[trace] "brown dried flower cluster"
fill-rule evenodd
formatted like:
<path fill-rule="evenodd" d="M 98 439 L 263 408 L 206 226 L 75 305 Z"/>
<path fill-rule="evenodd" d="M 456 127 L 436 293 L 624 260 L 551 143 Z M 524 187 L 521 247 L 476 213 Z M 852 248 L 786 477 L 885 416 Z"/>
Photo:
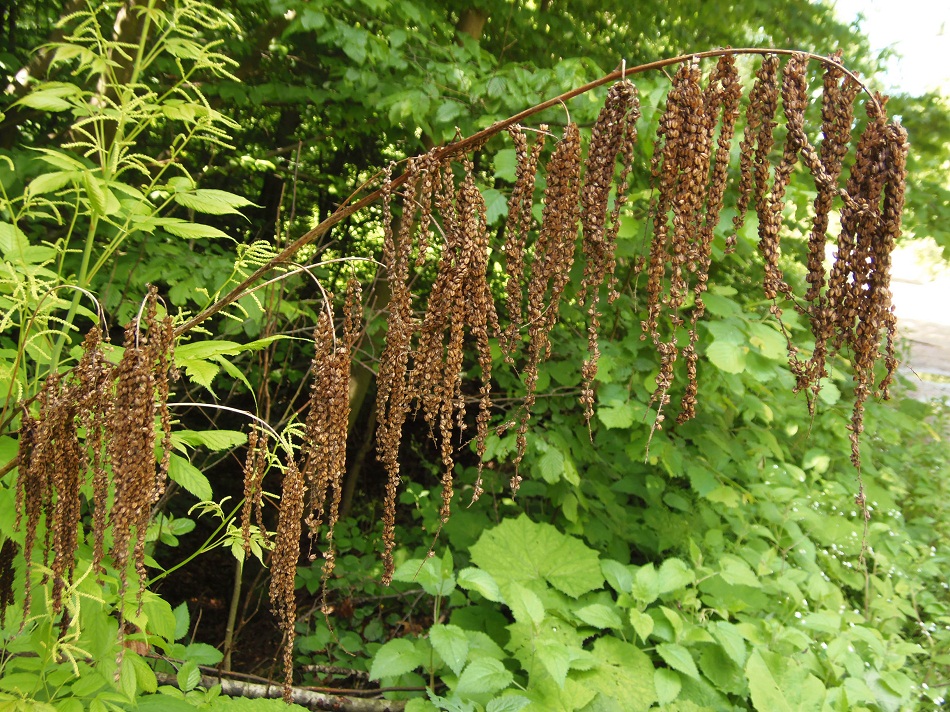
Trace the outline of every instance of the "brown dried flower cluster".
<path fill-rule="evenodd" d="M 167 404 L 172 368 L 173 345 L 171 319 L 157 317 L 157 292 L 152 287 L 147 298 L 143 328 L 134 320 L 127 328 L 124 355 L 118 366 L 112 366 L 103 355 L 101 331 L 95 326 L 85 338 L 83 355 L 77 367 L 65 376 L 50 375 L 39 394 L 36 415 L 24 411 L 19 448 L 17 490 L 17 528 L 25 518 L 24 559 L 30 562 L 40 520 L 45 520 L 44 565 L 51 556 L 52 613 L 63 614 L 62 591 L 72 583 L 81 509 L 80 488 L 88 471 L 92 473 L 93 494 L 94 566 L 101 572 L 107 516 L 108 472 L 111 468 L 114 492 L 109 523 L 113 530 L 112 559 L 120 576 L 120 601 L 125 590 L 131 548 L 141 593 L 145 575 L 144 542 L 152 507 L 164 491 L 170 448 L 170 420 Z M 164 433 L 161 462 L 155 463 L 155 420 L 157 415 Z M 24 607 L 26 617 L 30 609 L 31 587 L 27 586 Z M 59 625 L 69 625 L 65 613 Z M 80 427 L 86 432 L 83 441 L 79 437 Z"/>
<path fill-rule="evenodd" d="M 526 392 L 516 438 L 517 453 L 514 459 L 515 471 L 510 483 L 512 492 L 516 493 L 522 480 L 517 468 L 524 456 L 527 443 L 526 436 L 532 408 L 535 404 L 539 364 L 550 355 L 550 333 L 557 322 L 561 303 L 573 263 L 580 215 L 580 201 L 581 138 L 577 125 L 571 122 L 565 129 L 564 136 L 558 143 L 547 165 L 547 182 L 544 193 L 541 226 L 534 247 L 534 257 L 530 265 L 530 278 L 528 282 L 526 311 L 528 341 L 525 366 L 523 370 Z"/>
<path fill-rule="evenodd" d="M 582 389 L 580 400 L 585 409 L 585 416 L 589 428 L 593 412 L 594 399 L 593 382 L 598 370 L 600 313 L 598 307 L 601 285 L 607 283 L 608 298 L 611 302 L 619 296 L 615 290 L 616 241 L 620 225 L 620 212 L 626 202 L 637 134 L 636 124 L 640 117 L 639 98 L 635 87 L 629 81 L 621 81 L 610 88 L 604 105 L 592 130 L 581 197 L 581 221 L 583 229 L 584 275 L 577 299 L 581 305 L 589 298 L 588 313 L 588 358 L 582 366 Z M 615 176 L 618 156 L 622 161 L 612 208 L 608 216 L 608 203 Z"/>

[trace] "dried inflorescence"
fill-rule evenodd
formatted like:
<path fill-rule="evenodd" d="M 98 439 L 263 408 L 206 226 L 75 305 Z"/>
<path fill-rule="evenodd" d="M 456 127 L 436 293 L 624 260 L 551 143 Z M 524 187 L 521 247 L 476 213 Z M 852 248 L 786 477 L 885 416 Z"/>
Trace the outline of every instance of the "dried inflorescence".
<path fill-rule="evenodd" d="M 575 123 L 569 123 L 547 165 L 547 184 L 544 192 L 541 228 L 534 249 L 534 257 L 530 265 L 531 272 L 528 284 L 526 313 L 528 342 L 524 375 L 526 393 L 516 439 L 517 454 L 514 460 L 516 471 L 510 482 L 513 493 L 517 492 L 522 480 L 517 468 L 523 458 L 527 446 L 526 434 L 536 396 L 539 363 L 550 354 L 550 333 L 557 322 L 561 302 L 573 263 L 580 213 L 579 194 L 580 190 L 581 144 L 579 129 Z"/>
<path fill-rule="evenodd" d="M 115 394 L 108 420 L 108 451 L 113 473 L 114 497 L 111 518 L 114 539 L 112 558 L 119 572 L 121 594 L 126 588 L 127 566 L 131 542 L 133 560 L 140 584 L 145 581 L 145 538 L 152 507 L 163 494 L 167 476 L 170 436 L 170 421 L 167 411 L 167 400 L 174 342 L 171 317 L 157 318 L 157 290 L 152 287 L 146 302 L 144 326 L 134 319 L 126 328 L 123 355 L 116 369 Z M 164 430 L 163 446 L 165 451 L 157 469 L 154 459 L 156 436 L 154 422 L 157 414 Z"/>
<path fill-rule="evenodd" d="M 637 133 L 636 124 L 640 117 L 639 97 L 633 84 L 625 80 L 612 86 L 592 131 L 584 174 L 584 182 L 581 194 L 581 221 L 583 229 L 584 275 L 577 299 L 582 306 L 588 299 L 588 358 L 582 366 L 582 384 L 580 400 L 585 409 L 585 416 L 589 428 L 593 412 L 594 399 L 593 382 L 598 370 L 600 313 L 598 307 L 601 287 L 606 281 L 609 301 L 613 301 L 618 295 L 615 289 L 616 243 L 620 225 L 620 213 L 626 201 Z M 608 216 L 608 202 L 614 182 L 618 156 L 622 162 L 612 208 Z"/>
<path fill-rule="evenodd" d="M 532 208 L 534 204 L 534 193 L 539 159 L 544 146 L 548 126 L 542 124 L 529 154 L 525 133 L 519 125 L 509 129 L 516 154 L 516 179 L 509 198 L 503 250 L 505 257 L 505 270 L 507 275 L 506 296 L 509 324 L 502 336 L 501 345 L 510 363 L 516 349 L 518 328 L 522 325 L 525 263 L 526 249 L 529 231 L 533 226 Z"/>
<path fill-rule="evenodd" d="M 296 609 L 295 588 L 294 583 L 300 551 L 300 542 L 306 490 L 305 480 L 295 461 L 291 457 L 287 463 L 283 478 L 275 543 L 270 561 L 271 579 L 269 590 L 270 601 L 278 621 L 278 625 L 284 636 L 283 661 L 285 674 L 284 687 L 284 700 L 290 704 L 293 666 L 293 645 L 295 637 Z"/>
<path fill-rule="evenodd" d="M 326 523 L 326 548 L 324 552 L 323 578 L 325 583 L 332 573 L 335 563 L 334 529 L 338 518 L 346 465 L 346 448 L 348 424 L 350 413 L 350 367 L 354 347 L 361 331 L 362 319 L 362 294 L 359 282 L 353 278 L 348 285 L 344 309 L 343 332 L 340 340 L 335 337 L 332 320 L 326 310 L 322 311 L 314 335 L 316 352 L 312 367 L 313 377 L 306 429 L 304 454 L 306 458 L 303 473 L 310 499 L 309 513 L 307 519 L 311 541 L 317 541 L 321 526 Z"/>
<path fill-rule="evenodd" d="M 262 508 L 263 492 L 263 478 L 267 468 L 268 458 L 268 446 L 269 438 L 266 430 L 255 428 L 248 434 L 247 451 L 243 470 L 244 500 L 242 505 L 241 524 L 245 556 L 251 556 L 251 521 L 254 520 L 260 531 L 265 531 Z"/>
<path fill-rule="evenodd" d="M 129 553 L 132 546 L 140 594 L 145 581 L 144 542 L 152 507 L 164 490 L 170 447 L 170 421 L 167 404 L 172 367 L 173 342 L 171 318 L 157 318 L 157 292 L 152 288 L 149 293 L 143 331 L 135 321 L 127 328 L 125 353 L 119 365 L 114 367 L 104 356 L 101 330 L 94 326 L 85 338 L 81 360 L 69 374 L 50 374 L 39 393 L 35 415 L 25 411 L 22 418 L 18 460 L 16 528 L 25 520 L 24 559 L 30 563 L 41 517 L 46 522 L 42 561 L 50 564 L 52 614 L 63 613 L 63 591 L 72 583 L 82 504 L 80 490 L 88 473 L 92 474 L 93 568 L 102 573 L 106 524 L 113 526 L 112 560 L 119 572 L 121 595 L 125 591 Z M 155 467 L 155 416 L 164 430 L 162 460 Z M 108 473 L 111 469 L 114 494 L 108 523 Z M 24 602 L 25 616 L 29 614 L 32 588 L 27 585 Z M 69 622 L 65 613 L 59 624 L 64 630 Z"/>

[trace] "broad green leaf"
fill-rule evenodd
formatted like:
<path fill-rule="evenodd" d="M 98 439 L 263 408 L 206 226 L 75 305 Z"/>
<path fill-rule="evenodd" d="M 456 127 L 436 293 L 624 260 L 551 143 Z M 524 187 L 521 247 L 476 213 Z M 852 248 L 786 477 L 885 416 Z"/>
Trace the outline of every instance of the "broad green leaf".
<path fill-rule="evenodd" d="M 652 563 L 649 563 L 640 567 L 635 574 L 631 592 L 635 599 L 643 604 L 650 604 L 658 598 L 659 594 L 659 577 Z"/>
<path fill-rule="evenodd" d="M 601 568 L 608 584 L 618 593 L 630 593 L 633 585 L 633 575 L 630 567 L 613 560 L 603 560 L 601 564 Z"/>
<path fill-rule="evenodd" d="M 672 558 L 664 561 L 659 570 L 658 575 L 658 590 L 660 595 L 684 588 L 695 581 L 695 572 L 688 567 L 685 562 L 677 558 Z"/>
<path fill-rule="evenodd" d="M 176 353 L 176 359 L 179 367 L 183 367 L 188 378 L 212 392 L 212 383 L 214 379 L 220 371 L 220 367 L 217 365 L 204 360 L 192 359 L 178 358 Z"/>
<path fill-rule="evenodd" d="M 537 594 L 514 581 L 509 587 L 508 604 L 514 616 L 516 621 L 529 621 L 538 626 L 544 618 L 545 612 L 543 603 Z"/>
<path fill-rule="evenodd" d="M 792 712 L 793 708 L 787 703 L 785 694 L 773 676 L 771 671 L 758 650 L 754 650 L 750 656 L 745 669 L 749 684 L 753 706 L 760 712 Z"/>
<path fill-rule="evenodd" d="M 697 668 L 688 649 L 681 645 L 673 643 L 665 643 L 657 645 L 656 650 L 660 656 L 671 668 L 698 680 L 700 676 Z"/>
<path fill-rule="evenodd" d="M 629 402 L 627 403 L 605 405 L 597 407 L 596 412 L 599 419 L 608 429 L 623 428 L 629 428 L 633 425 L 635 418 L 634 406 Z"/>
<path fill-rule="evenodd" d="M 184 656 L 187 660 L 194 661 L 197 665 L 213 666 L 218 664 L 223 658 L 223 653 L 213 646 L 203 643 L 192 643 L 186 646 Z"/>
<path fill-rule="evenodd" d="M 486 218 L 488 225 L 492 225 L 497 221 L 506 216 L 508 212 L 508 206 L 506 196 L 496 189 L 490 188 L 482 191 L 483 197 L 485 201 L 486 211 Z"/>
<path fill-rule="evenodd" d="M 486 706 L 486 712 L 518 712 L 531 703 L 531 700 L 523 696 L 516 694 L 510 694 L 492 699 Z"/>
<path fill-rule="evenodd" d="M 678 673 L 674 670 L 666 668 L 657 668 L 654 673 L 654 683 L 659 704 L 662 706 L 668 705 L 674 701 L 680 693 L 682 686 L 682 682 Z"/>
<path fill-rule="evenodd" d="M 559 687 L 564 687 L 572 658 L 571 652 L 566 645 L 556 640 L 546 639 L 538 639 L 534 645 L 534 652 L 540 662 Z"/>
<path fill-rule="evenodd" d="M 710 631 L 713 636 L 720 644 L 726 653 L 740 668 L 745 665 L 747 653 L 746 649 L 745 640 L 739 632 L 735 625 L 726 621 L 717 621 L 710 627 Z"/>
<path fill-rule="evenodd" d="M 217 189 L 196 189 L 189 192 L 177 192 L 172 195 L 173 200 L 184 207 L 198 212 L 215 215 L 234 214 L 240 214 L 239 208 L 253 205 L 249 200 L 233 193 Z"/>
<path fill-rule="evenodd" d="M 597 603 L 588 605 L 575 610 L 574 614 L 583 621 L 588 624 L 600 629 L 619 629 L 622 625 L 622 621 L 614 608 L 606 605 Z"/>
<path fill-rule="evenodd" d="M 491 658 L 480 658 L 473 661 L 467 666 L 459 677 L 456 692 L 463 697 L 478 695 L 495 694 L 508 687 L 513 679 L 512 673 L 506 669 L 501 661 Z"/>
<path fill-rule="evenodd" d="M 458 572 L 457 582 L 460 587 L 468 590 L 475 591 L 487 599 L 494 602 L 498 602 L 502 601 L 502 595 L 497 583 L 489 573 L 475 567 L 467 567 Z"/>
<path fill-rule="evenodd" d="M 724 341 L 716 340 L 706 348 L 706 356 L 716 367 L 725 372 L 735 374 L 742 373 L 745 369 L 746 354 L 748 350 L 745 346 Z"/>
<path fill-rule="evenodd" d="M 646 654 L 635 645 L 624 642 L 614 637 L 601 637 L 594 642 L 592 653 L 596 663 L 591 669 L 579 672 L 572 671 L 568 684 L 574 679 L 588 689 L 597 692 L 598 700 L 591 709 L 607 711 L 642 712 L 650 708 L 656 700 L 654 685 L 654 666 Z"/>
<path fill-rule="evenodd" d="M 647 638 L 652 634 L 655 624 L 654 620 L 649 614 L 632 608 L 629 613 L 629 619 L 635 631 L 642 641 L 646 642 Z"/>
<path fill-rule="evenodd" d="M 199 684 L 201 675 L 200 671 L 196 662 L 192 660 L 188 660 L 179 669 L 176 677 L 179 689 L 185 692 L 192 690 Z"/>
<path fill-rule="evenodd" d="M 788 345 L 786 339 L 779 330 L 770 324 L 761 322 L 752 322 L 748 324 L 749 342 L 753 348 L 757 349 L 764 357 L 778 361 L 784 361 L 788 358 L 787 353 Z"/>
<path fill-rule="evenodd" d="M 548 483 L 553 484 L 559 481 L 565 468 L 564 456 L 558 448 L 553 446 L 548 446 L 543 454 L 538 460 L 538 468 L 543 479 Z"/>
<path fill-rule="evenodd" d="M 373 658 L 369 673 L 370 679 L 377 680 L 386 677 L 395 677 L 410 672 L 418 667 L 423 666 L 428 662 L 425 655 L 420 652 L 414 642 L 404 638 L 398 638 L 388 642 L 378 649 Z"/>
<path fill-rule="evenodd" d="M 761 587 L 761 584 L 749 565 L 742 559 L 733 555 L 725 554 L 720 559 L 720 574 L 724 581 L 731 584 L 738 585 L 743 585 L 757 588 Z"/>
<path fill-rule="evenodd" d="M 524 514 L 515 519 L 506 519 L 499 525 L 484 532 L 471 549 L 472 562 L 490 573 L 503 589 L 511 582 L 524 582 L 542 579 L 569 596 L 576 598 L 588 592 L 602 587 L 604 579 L 600 569 L 598 554 L 578 539 L 563 534 L 551 525 L 534 523 Z"/>
<path fill-rule="evenodd" d="M 455 675 L 459 675 L 465 665 L 469 649 L 469 642 L 465 633 L 460 627 L 453 625 L 434 624 L 430 629 L 429 638 L 433 648 L 452 670 Z"/>
<path fill-rule="evenodd" d="M 842 394 L 834 382 L 827 378 L 823 378 L 820 382 L 821 389 L 818 394 L 823 403 L 828 406 L 833 406 L 838 403 Z"/>
<path fill-rule="evenodd" d="M 516 178 L 516 166 L 517 164 L 516 153 L 514 149 L 502 149 L 496 153 L 494 159 L 495 177 L 508 182 L 513 183 Z"/>
<path fill-rule="evenodd" d="M 247 435 L 239 431 L 227 430 L 210 430 L 206 431 L 181 430 L 173 432 L 172 440 L 194 447 L 203 446 L 214 451 L 227 450 L 245 444 L 247 440 Z"/>
<path fill-rule="evenodd" d="M 210 340 L 198 341 L 177 346 L 175 350 L 176 362 L 180 359 L 207 359 L 217 356 L 234 356 L 243 352 L 260 350 L 277 340 L 291 338 L 285 335 L 274 335 L 243 344 L 226 340 Z"/>
<path fill-rule="evenodd" d="M 173 613 L 176 623 L 175 622 L 174 640 L 179 640 L 185 637 L 190 629 L 190 615 L 187 603 L 183 602 L 180 605 L 173 609 Z"/>
<path fill-rule="evenodd" d="M 210 484 L 206 476 L 186 459 L 173 453 L 170 456 L 168 477 L 194 496 L 200 501 L 206 501 L 212 498 L 213 492 Z"/>
<path fill-rule="evenodd" d="M 449 596 L 455 588 L 456 582 L 454 575 L 444 576 L 441 570 L 441 561 L 436 557 L 430 557 L 426 559 L 409 559 L 394 570 L 393 579 L 399 581 L 415 583 L 421 586 L 429 595 L 438 596 Z"/>

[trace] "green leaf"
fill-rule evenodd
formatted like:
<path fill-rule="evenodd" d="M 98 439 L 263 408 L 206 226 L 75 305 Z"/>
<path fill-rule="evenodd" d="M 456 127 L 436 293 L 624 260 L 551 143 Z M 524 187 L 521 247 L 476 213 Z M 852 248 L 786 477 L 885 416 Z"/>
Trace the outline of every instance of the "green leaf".
<path fill-rule="evenodd" d="M 192 660 L 187 660 L 179 670 L 176 677 L 179 689 L 185 692 L 195 689 L 200 681 L 201 675 L 200 671 L 196 662 Z"/>
<path fill-rule="evenodd" d="M 545 612 L 543 603 L 537 594 L 514 581 L 509 587 L 508 604 L 514 616 L 516 621 L 529 621 L 538 626 L 544 618 Z"/>
<path fill-rule="evenodd" d="M 546 639 L 539 639 L 534 642 L 534 651 L 538 659 L 559 687 L 563 689 L 572 658 L 571 650 L 564 644 L 556 640 Z"/>
<path fill-rule="evenodd" d="M 523 696 L 514 694 L 493 698 L 486 706 L 486 712 L 518 712 L 531 703 L 529 699 Z"/>
<path fill-rule="evenodd" d="M 656 700 L 654 685 L 654 667 L 647 655 L 636 646 L 613 637 L 601 637 L 594 642 L 592 653 L 596 664 L 589 670 L 571 673 L 568 683 L 575 679 L 588 689 L 597 692 L 598 700 L 588 709 L 609 712 L 622 710 L 626 712 L 643 712 L 651 707 Z"/>
<path fill-rule="evenodd" d="M 638 569 L 634 577 L 631 593 L 637 601 L 643 604 L 650 604 L 658 598 L 659 594 L 659 577 L 652 563 L 648 563 Z"/>
<path fill-rule="evenodd" d="M 502 602 L 502 595 L 497 583 L 493 577 L 487 572 L 474 567 L 467 567 L 459 571 L 457 579 L 458 586 L 467 590 L 476 591 L 488 600 L 495 602 Z"/>
<path fill-rule="evenodd" d="M 438 596 L 449 596 L 455 588 L 456 582 L 454 575 L 443 575 L 441 568 L 441 561 L 436 557 L 429 557 L 425 559 L 411 559 L 406 561 L 394 570 L 393 580 L 419 584 L 429 595 Z"/>
<path fill-rule="evenodd" d="M 464 107 L 460 102 L 452 100 L 447 100 L 440 105 L 435 114 L 435 123 L 440 124 L 449 124 L 464 113 Z M 488 221 L 490 225 L 494 221 L 489 217 Z M 486 203 L 488 202 L 486 197 Z"/>
<path fill-rule="evenodd" d="M 493 188 L 482 190 L 482 193 L 486 207 L 486 220 L 488 225 L 493 225 L 497 221 L 507 215 L 508 209 L 507 198 L 499 191 Z"/>
<path fill-rule="evenodd" d="M 471 548 L 472 561 L 493 576 L 503 590 L 511 582 L 525 582 L 542 579 L 563 593 L 575 598 L 603 586 L 604 579 L 600 569 L 598 554 L 578 539 L 563 534 L 551 525 L 534 523 L 524 514 L 515 519 L 506 519 L 499 525 L 482 533 L 481 537 Z"/>
<path fill-rule="evenodd" d="M 748 679 L 753 705 L 760 712 L 793 712 L 786 700 L 786 696 L 773 676 L 771 671 L 759 652 L 755 649 L 749 658 L 745 671 Z"/>
<path fill-rule="evenodd" d="M 183 367 L 186 373 L 187 377 L 197 384 L 202 386 L 208 390 L 213 392 L 211 386 L 214 379 L 220 371 L 220 367 L 205 360 L 178 358 L 176 353 L 176 359 L 179 367 Z"/>
<path fill-rule="evenodd" d="M 184 655 L 185 659 L 195 662 L 198 665 L 213 666 L 218 664 L 223 658 L 223 653 L 212 645 L 201 643 L 192 643 L 186 646 Z"/>
<path fill-rule="evenodd" d="M 45 83 L 29 94 L 17 101 L 15 105 L 21 105 L 41 111 L 56 112 L 65 111 L 73 108 L 74 104 L 66 99 L 81 95 L 81 90 L 77 85 L 61 83 Z"/>
<path fill-rule="evenodd" d="M 418 649 L 414 642 L 403 638 L 398 638 L 388 642 L 378 649 L 373 658 L 369 673 L 370 679 L 378 680 L 385 677 L 395 677 L 410 672 L 427 663 L 426 657 Z"/>
<path fill-rule="evenodd" d="M 720 563 L 721 567 L 720 574 L 725 582 L 735 585 L 741 585 L 759 588 L 761 584 L 749 565 L 742 559 L 733 555 L 725 554 L 720 559 Z"/>
<path fill-rule="evenodd" d="M 618 593 L 630 593 L 633 585 L 633 575 L 630 567 L 613 560 L 604 560 L 601 564 L 601 568 L 608 584 Z"/>
<path fill-rule="evenodd" d="M 684 646 L 673 643 L 663 643 L 656 646 L 657 652 L 667 665 L 674 669 L 695 679 L 700 679 L 700 675 L 695 663 L 689 651 Z"/>
<path fill-rule="evenodd" d="M 173 200 L 184 207 L 198 212 L 215 215 L 234 214 L 240 214 L 239 208 L 254 205 L 249 200 L 233 193 L 217 189 L 196 189 L 189 192 L 177 192 L 172 195 Z"/>
<path fill-rule="evenodd" d="M 620 629 L 622 625 L 622 621 L 614 608 L 603 604 L 596 603 L 581 607 L 573 612 L 576 616 L 586 623 L 600 629 Z"/>
<path fill-rule="evenodd" d="M 206 501 L 212 498 L 213 492 L 207 477 L 187 460 L 173 453 L 170 456 L 168 477 L 194 496 L 200 501 Z"/>
<path fill-rule="evenodd" d="M 691 584 L 695 581 L 695 572 L 688 567 L 685 562 L 677 558 L 672 558 L 664 561 L 659 570 L 658 575 L 658 591 L 660 595 L 672 592 L 685 587 Z"/>
<path fill-rule="evenodd" d="M 649 614 L 632 608 L 629 613 L 629 619 L 635 631 L 642 641 L 646 642 L 647 638 L 652 634 L 655 624 L 654 620 Z"/>
<path fill-rule="evenodd" d="M 507 670 L 501 661 L 491 658 L 480 658 L 471 662 L 462 673 L 455 688 L 457 693 L 463 697 L 494 694 L 508 687 L 514 679 L 511 672 Z"/>
<path fill-rule="evenodd" d="M 635 413 L 633 405 L 629 403 L 615 404 L 600 406 L 596 410 L 599 420 L 609 429 L 614 429 L 619 428 L 624 429 L 632 427 L 635 417 Z"/>
<path fill-rule="evenodd" d="M 823 378 L 820 382 L 820 390 L 818 396 L 827 406 L 834 406 L 841 399 L 841 393 L 840 391 L 834 382 L 827 378 Z"/>
<path fill-rule="evenodd" d="M 735 374 L 742 373 L 745 369 L 747 348 L 737 344 L 716 340 L 706 348 L 706 356 L 716 367 L 725 372 Z"/>
<path fill-rule="evenodd" d="M 654 673 L 654 683 L 659 704 L 662 706 L 668 705 L 678 697 L 682 687 L 682 682 L 679 675 L 676 671 L 665 668 L 657 668 Z"/>
<path fill-rule="evenodd" d="M 224 451 L 245 444 L 247 440 L 247 435 L 239 431 L 227 430 L 210 430 L 206 431 L 181 430 L 173 432 L 172 440 L 194 447 L 203 446 L 213 451 Z"/>
<path fill-rule="evenodd" d="M 469 641 L 464 631 L 456 625 L 435 624 L 430 628 L 429 638 L 433 648 L 452 670 L 455 675 L 459 675 L 464 667 L 469 649 Z"/>
<path fill-rule="evenodd" d="M 54 192 L 76 181 L 81 174 L 76 171 L 58 171 L 56 172 L 42 174 L 33 179 L 29 184 L 27 189 L 30 195 L 39 195 Z"/>
<path fill-rule="evenodd" d="M 186 239 L 206 239 L 228 238 L 227 234 L 219 229 L 209 225 L 198 223 L 187 222 L 183 220 L 168 219 L 164 219 L 157 223 L 167 232 L 172 235 Z"/>
<path fill-rule="evenodd" d="M 190 615 L 187 603 L 183 602 L 172 610 L 175 618 L 175 623 L 174 640 L 179 640 L 185 637 L 190 629 Z"/>
<path fill-rule="evenodd" d="M 740 668 L 744 666 L 747 654 L 745 640 L 739 632 L 735 625 L 726 621 L 718 621 L 710 627 L 710 631 L 713 636 L 720 644 L 730 659 L 737 664 Z"/>

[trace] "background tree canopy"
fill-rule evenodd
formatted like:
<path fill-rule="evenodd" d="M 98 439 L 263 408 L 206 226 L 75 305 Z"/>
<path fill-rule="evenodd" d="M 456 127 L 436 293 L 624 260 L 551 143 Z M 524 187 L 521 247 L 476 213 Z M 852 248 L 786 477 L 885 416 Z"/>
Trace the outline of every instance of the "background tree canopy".
<path fill-rule="evenodd" d="M 7 85 L 0 122 L 0 383 L 3 393 L 0 496 L 1 707 L 76 710 L 269 706 L 221 698 L 212 669 L 278 679 L 283 643 L 299 703 L 319 708 L 319 694 L 336 692 L 350 709 L 465 710 L 899 710 L 942 706 L 950 665 L 946 416 L 943 405 L 913 400 L 900 382 L 893 400 L 866 402 L 860 487 L 849 457 L 855 381 L 850 342 L 834 357 L 810 405 L 788 364 L 789 339 L 809 355 L 817 346 L 807 317 L 787 295 L 766 299 L 756 217 L 730 236 L 737 215 L 739 140 L 734 141 L 721 221 L 710 239 L 709 287 L 696 335 L 697 417 L 653 431 L 656 385 L 665 365 L 641 327 L 648 319 L 646 272 L 656 201 L 657 134 L 677 67 L 636 75 L 640 117 L 616 245 L 617 299 L 599 303 L 600 361 L 584 413 L 589 310 L 575 299 L 587 277 L 581 261 L 565 274 L 565 297 L 550 335 L 550 355 L 536 370 L 507 364 L 503 339 L 461 355 L 452 456 L 424 404 L 405 421 L 396 492 L 383 450 L 377 458 L 378 385 L 398 309 L 423 324 L 423 308 L 442 293 L 438 263 L 448 207 L 437 204 L 433 246 L 420 249 L 410 285 L 415 302 L 401 302 L 391 235 L 421 204 L 377 202 L 339 222 L 230 306 L 180 337 L 173 358 L 183 378 L 167 380 L 171 332 L 355 196 L 384 185 L 424 153 L 625 66 L 726 46 L 792 48 L 830 56 L 869 77 L 878 69 L 865 39 L 821 2 L 687 0 L 677 4 L 557 1 L 271 0 L 51 1 L 0 5 L 0 60 Z M 944 97 L 893 97 L 886 107 L 911 134 L 904 230 L 950 249 L 947 168 L 950 128 Z M 483 279 L 499 304 L 506 291 L 506 218 L 525 160 L 508 135 L 496 136 L 443 172 L 443 180 L 471 181 L 487 241 Z M 781 266 L 791 294 L 804 294 L 816 181 L 799 165 L 785 193 Z M 339 469 L 331 539 L 308 540 L 287 491 L 323 461 Z M 585 159 L 607 86 L 526 119 L 528 146 L 548 130 L 543 164 L 576 122 Z M 108 423 L 95 420 L 96 400 L 133 365 L 149 396 L 147 409 L 117 395 Z M 806 131 L 820 145 L 822 66 L 809 66 Z M 527 191 L 526 216 L 542 219 L 549 175 Z M 526 446 L 508 423 L 536 390 Z M 447 461 L 457 499 L 447 520 L 440 487 Z M 761 59 L 742 57 L 736 66 L 748 94 Z M 495 395 L 487 430 L 477 407 L 486 381 Z M 853 141 L 867 125 L 867 95 L 858 96 Z M 98 484 L 101 479 L 141 477 L 132 489 Z M 22 465 L 48 452 L 60 457 L 43 470 Z M 780 161 L 787 127 L 780 121 L 771 161 Z M 381 521 L 386 497 L 399 500 L 395 521 Z M 678 404 L 689 386 L 680 376 L 668 392 Z M 169 484 L 153 485 L 153 449 Z M 99 322 L 106 344 L 80 337 Z M 67 497 L 62 471 L 82 472 Z M 253 694 L 229 677 L 226 694 Z M 151 403 L 170 388 L 170 412 Z M 150 455 L 134 473 L 132 448 Z M 391 571 L 379 555 L 394 540 Z M 136 593 L 136 565 L 149 585 Z M 333 359 L 350 342 L 355 358 Z M 525 478 L 515 498 L 508 481 Z"/>

